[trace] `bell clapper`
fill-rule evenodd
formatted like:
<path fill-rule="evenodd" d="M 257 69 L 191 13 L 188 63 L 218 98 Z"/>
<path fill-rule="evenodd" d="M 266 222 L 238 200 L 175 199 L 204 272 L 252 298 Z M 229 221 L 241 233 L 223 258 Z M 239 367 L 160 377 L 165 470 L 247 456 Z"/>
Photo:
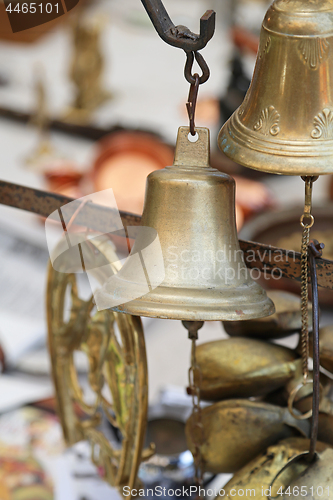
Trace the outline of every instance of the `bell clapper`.
<path fill-rule="evenodd" d="M 203 427 L 201 415 L 200 396 L 200 389 L 202 374 L 196 359 L 196 342 L 198 338 L 198 330 L 202 328 L 204 322 L 200 321 L 182 321 L 183 326 L 187 329 L 189 338 L 192 344 L 191 351 L 191 365 L 188 372 L 189 380 L 189 387 L 187 388 L 187 392 L 192 398 L 192 417 L 193 421 L 192 432 L 192 438 L 195 448 L 193 455 L 195 467 L 195 479 L 198 490 L 197 498 L 200 498 L 200 489 L 203 485 L 203 465 L 201 449 L 203 442 Z"/>

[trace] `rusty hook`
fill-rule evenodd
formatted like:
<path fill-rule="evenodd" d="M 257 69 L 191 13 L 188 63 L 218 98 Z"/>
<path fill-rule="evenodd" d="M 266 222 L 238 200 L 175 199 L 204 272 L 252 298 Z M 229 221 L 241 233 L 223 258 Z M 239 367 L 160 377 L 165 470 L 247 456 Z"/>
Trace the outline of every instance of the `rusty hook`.
<path fill-rule="evenodd" d="M 141 0 L 142 3 L 156 30 L 160 37 L 167 43 L 171 45 L 182 49 L 188 52 L 195 52 L 204 48 L 212 37 L 214 35 L 216 14 L 213 10 L 209 10 L 200 18 L 200 34 L 195 34 L 186 27 L 181 25 L 175 26 L 172 22 L 161 0 Z"/>
<path fill-rule="evenodd" d="M 192 69 L 195 58 L 199 66 L 202 71 L 202 75 L 199 78 L 199 83 L 200 85 L 204 83 L 208 80 L 210 75 L 210 71 L 208 66 L 205 60 L 201 54 L 197 52 L 186 52 L 187 57 L 184 72 L 185 77 L 188 82 L 192 85 L 196 83 L 195 75 L 192 75 Z"/>

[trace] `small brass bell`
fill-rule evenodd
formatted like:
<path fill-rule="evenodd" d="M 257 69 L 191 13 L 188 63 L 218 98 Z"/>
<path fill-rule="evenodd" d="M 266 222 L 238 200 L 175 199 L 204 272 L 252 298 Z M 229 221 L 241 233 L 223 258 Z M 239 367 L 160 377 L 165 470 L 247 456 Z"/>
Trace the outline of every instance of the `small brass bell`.
<path fill-rule="evenodd" d="M 266 172 L 291 175 L 302 175 L 306 176 L 333 173 L 333 92 L 332 88 L 333 70 L 333 0 L 313 1 L 289 0 L 275 0 L 267 12 L 262 26 L 255 70 L 250 87 L 242 104 L 220 130 L 218 141 L 220 149 L 229 157 L 242 165 Z"/>
<path fill-rule="evenodd" d="M 289 414 L 288 409 L 261 402 L 244 399 L 232 399 L 218 402 L 201 410 L 201 418 L 203 438 L 201 448 L 201 453 L 205 470 L 214 473 L 220 473 L 235 472 L 279 440 L 298 435 L 307 436 L 310 427 L 308 422 L 297 420 Z M 194 453 L 196 444 L 199 439 L 201 433 L 196 424 L 196 417 L 192 414 L 186 424 L 186 434 L 189 450 Z"/>
<path fill-rule="evenodd" d="M 106 283 L 96 294 L 98 307 L 111 307 L 118 311 L 135 315 L 192 321 L 199 320 L 241 320 L 266 316 L 274 312 L 274 305 L 260 285 L 253 281 L 244 263 L 236 233 L 234 196 L 235 184 L 231 177 L 209 166 L 209 130 L 204 128 L 197 128 L 198 139 L 195 143 L 189 140 L 189 127 L 181 127 L 178 132 L 174 164 L 161 170 L 155 171 L 148 176 L 142 223 L 142 229 L 155 231 L 160 243 L 154 246 L 160 249 L 163 257 L 163 269 L 159 266 L 156 252 L 148 249 L 153 247 L 146 230 L 138 234 L 131 253 L 120 272 Z M 140 260 L 145 266 L 146 272 L 139 274 Z M 138 295 L 132 297 L 136 289 Z"/>
<path fill-rule="evenodd" d="M 200 398 L 212 401 L 219 400 L 228 397 L 251 397 L 265 395 L 283 386 L 295 376 L 299 362 L 296 362 L 297 354 L 292 350 L 286 347 L 254 339 L 236 337 L 205 343 L 198 346 L 196 359 L 201 372 L 200 381 Z"/>

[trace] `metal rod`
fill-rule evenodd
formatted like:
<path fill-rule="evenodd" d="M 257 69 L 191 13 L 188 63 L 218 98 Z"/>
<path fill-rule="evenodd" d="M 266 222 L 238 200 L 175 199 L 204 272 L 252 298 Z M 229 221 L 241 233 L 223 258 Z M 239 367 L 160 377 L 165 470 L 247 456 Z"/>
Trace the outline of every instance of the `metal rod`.
<path fill-rule="evenodd" d="M 319 418 L 320 392 L 320 366 L 319 343 L 319 310 L 318 287 L 316 265 L 316 259 L 321 256 L 321 249 L 325 246 L 315 241 L 309 244 L 308 251 L 309 264 L 311 280 L 312 298 L 313 343 L 313 391 L 312 414 L 310 440 L 309 461 L 311 461 L 315 458 Z"/>
<path fill-rule="evenodd" d="M 300 253 L 249 241 L 239 240 L 240 247 L 244 254 L 244 259 L 247 267 L 256 269 L 268 275 L 273 275 L 300 281 L 301 257 Z M 0 181 L 0 204 L 34 213 L 43 217 L 47 217 L 52 213 L 68 203 L 73 202 L 73 213 L 80 206 L 81 201 L 57 194 L 35 189 L 4 181 Z M 108 232 L 112 229 L 112 217 L 114 212 L 109 207 L 88 203 L 82 209 L 75 220 L 76 225 L 83 226 L 103 233 Z M 333 261 L 317 258 L 317 277 L 319 286 L 333 290 Z M 130 227 L 140 226 L 142 220 L 140 215 L 120 211 L 122 222 L 125 228 Z"/>
<path fill-rule="evenodd" d="M 161 0 L 141 0 L 142 3 L 156 30 L 160 37 L 168 44 L 182 49 L 186 51 L 199 51 L 205 47 L 214 34 L 215 28 L 215 23 L 216 15 L 214 11 L 209 10 L 200 18 L 200 35 L 194 33 L 185 26 L 175 26 L 171 20 Z"/>

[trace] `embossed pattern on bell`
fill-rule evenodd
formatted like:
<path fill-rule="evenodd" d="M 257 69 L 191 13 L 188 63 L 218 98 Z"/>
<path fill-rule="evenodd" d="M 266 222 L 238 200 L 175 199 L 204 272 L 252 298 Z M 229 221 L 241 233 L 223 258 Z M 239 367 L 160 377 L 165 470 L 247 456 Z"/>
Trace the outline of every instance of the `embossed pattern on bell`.
<path fill-rule="evenodd" d="M 291 175 L 316 175 L 333 173 L 333 91 L 331 83 L 333 79 L 333 1 L 313 2 L 275 0 L 267 12 L 262 25 L 259 47 L 256 64 L 251 84 L 243 103 L 221 129 L 218 140 L 219 147 L 228 157 L 245 166 L 266 172 Z"/>

